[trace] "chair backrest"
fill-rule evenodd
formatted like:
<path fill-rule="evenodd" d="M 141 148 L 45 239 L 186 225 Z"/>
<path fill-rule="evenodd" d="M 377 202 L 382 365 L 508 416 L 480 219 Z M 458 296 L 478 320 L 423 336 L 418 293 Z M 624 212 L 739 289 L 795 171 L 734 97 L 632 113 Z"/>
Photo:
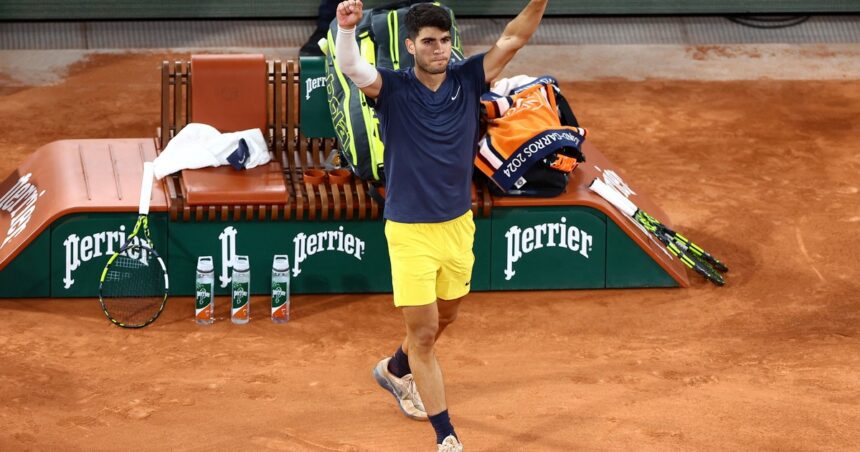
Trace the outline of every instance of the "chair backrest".
<path fill-rule="evenodd" d="M 190 111 L 190 122 L 204 123 L 212 126 L 222 132 L 230 132 L 258 128 L 268 137 L 267 113 L 268 109 L 268 68 L 263 54 L 243 54 L 241 55 L 195 55 L 191 56 Z"/>

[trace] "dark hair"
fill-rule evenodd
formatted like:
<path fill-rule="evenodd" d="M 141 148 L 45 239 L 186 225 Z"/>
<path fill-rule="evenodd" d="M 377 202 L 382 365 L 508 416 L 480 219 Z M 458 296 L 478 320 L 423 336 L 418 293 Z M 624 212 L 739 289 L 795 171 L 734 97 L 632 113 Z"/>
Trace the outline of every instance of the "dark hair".
<path fill-rule="evenodd" d="M 409 39 L 415 40 L 419 33 L 420 29 L 427 27 L 433 27 L 441 30 L 450 32 L 452 25 L 451 19 L 447 11 L 441 7 L 430 3 L 418 3 L 411 7 L 404 17 Z"/>

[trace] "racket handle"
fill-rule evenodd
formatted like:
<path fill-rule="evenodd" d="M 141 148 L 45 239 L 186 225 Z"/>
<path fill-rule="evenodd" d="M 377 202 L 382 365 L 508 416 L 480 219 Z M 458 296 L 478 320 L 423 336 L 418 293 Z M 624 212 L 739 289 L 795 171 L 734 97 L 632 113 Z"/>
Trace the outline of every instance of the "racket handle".
<path fill-rule="evenodd" d="M 139 207 L 139 215 L 148 215 L 149 211 L 153 181 L 153 162 L 143 162 L 143 172 L 141 184 Z"/>
<path fill-rule="evenodd" d="M 595 178 L 589 186 L 589 189 L 595 192 L 627 216 L 633 217 L 638 209 L 635 204 L 616 190 L 598 178 Z"/>

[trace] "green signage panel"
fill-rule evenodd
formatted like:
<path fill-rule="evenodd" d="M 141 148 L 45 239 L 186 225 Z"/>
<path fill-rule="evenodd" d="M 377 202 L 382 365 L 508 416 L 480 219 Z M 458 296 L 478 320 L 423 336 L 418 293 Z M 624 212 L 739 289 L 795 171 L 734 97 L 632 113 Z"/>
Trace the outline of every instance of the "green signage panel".
<path fill-rule="evenodd" d="M 326 63 L 325 57 L 309 57 L 301 56 L 300 61 L 300 130 L 305 137 L 320 137 L 327 138 L 336 136 L 333 126 L 327 98 Z"/>
<path fill-rule="evenodd" d="M 66 216 L 52 224 L 50 253 L 51 259 L 51 297 L 88 297 L 97 296 L 100 275 L 109 257 L 121 247 L 132 230 L 137 218 L 137 213 L 94 213 L 90 214 L 78 214 Z M 149 224 L 155 249 L 161 254 L 165 262 L 169 262 L 167 251 L 167 218 L 165 213 L 151 213 L 149 217 Z"/>
<path fill-rule="evenodd" d="M 492 239 L 491 286 L 493 290 L 603 288 L 605 284 L 606 216 L 591 208 L 572 206 L 555 206 L 550 207 L 493 208 Z"/>
<path fill-rule="evenodd" d="M 490 268 L 491 256 L 492 219 L 485 217 L 474 217 L 476 229 L 473 251 L 475 258 L 471 283 L 471 290 L 476 291 L 486 291 L 491 290 Z"/>
<path fill-rule="evenodd" d="M 607 227 L 606 257 L 607 263 L 606 288 L 657 287 L 678 287 L 677 282 L 664 270 L 643 250 L 616 225 L 612 222 L 608 222 Z M 663 249 L 662 245 L 659 249 Z"/>
<path fill-rule="evenodd" d="M 236 256 L 249 255 L 251 273 L 251 293 L 261 295 L 270 294 L 273 255 L 285 254 L 290 257 L 291 292 L 296 293 L 362 293 L 391 291 L 389 256 L 382 221 L 302 221 L 170 222 L 166 214 L 150 214 L 150 223 L 156 248 L 163 255 L 168 268 L 171 295 L 187 296 L 193 294 L 196 262 L 199 256 L 212 256 L 215 266 L 215 288 L 218 295 L 228 295 Z M 598 210 L 580 206 L 495 208 L 491 218 L 476 218 L 475 263 L 472 279 L 472 290 L 513 290 L 648 287 L 677 287 L 677 282 L 617 226 Z M 109 256 L 123 244 L 136 218 L 130 213 L 94 213 L 69 215 L 60 219 L 19 254 L 0 274 L 0 297 L 93 297 L 97 295 L 99 276 Z"/>
<path fill-rule="evenodd" d="M 251 294 L 270 294 L 273 256 L 283 254 L 290 256 L 291 293 L 336 293 L 391 292 L 390 267 L 382 222 L 374 221 L 337 221 L 248 222 L 171 222 L 168 270 L 171 281 L 171 295 L 189 295 L 194 293 L 195 266 L 199 256 L 212 256 L 215 266 L 215 293 L 222 296 L 229 293 L 233 262 L 238 254 L 250 256 Z"/>
<path fill-rule="evenodd" d="M 45 230 L 10 262 L 0 273 L 0 297 L 17 298 L 46 297 L 50 296 L 50 240 L 50 230 Z"/>

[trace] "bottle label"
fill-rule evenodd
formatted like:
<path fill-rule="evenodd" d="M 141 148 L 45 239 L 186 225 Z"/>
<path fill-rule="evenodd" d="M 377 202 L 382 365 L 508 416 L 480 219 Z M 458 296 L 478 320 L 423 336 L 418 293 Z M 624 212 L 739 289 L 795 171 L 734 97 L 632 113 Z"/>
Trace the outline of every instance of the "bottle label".
<path fill-rule="evenodd" d="M 232 314 L 234 318 L 244 319 L 248 319 L 249 289 L 249 283 L 245 282 L 234 282 L 232 284 Z"/>
<path fill-rule="evenodd" d="M 288 286 L 287 282 L 277 282 L 273 281 L 272 284 L 271 313 L 273 319 L 286 319 L 288 314 L 287 311 L 287 307 L 286 303 L 288 295 Z"/>
<path fill-rule="evenodd" d="M 195 312 L 196 319 L 210 319 L 212 316 L 212 308 L 211 304 L 212 300 L 212 296 L 209 284 L 197 282 L 196 285 Z"/>
<path fill-rule="evenodd" d="M 287 297 L 287 282 L 272 282 L 272 309 L 282 306 L 286 303 Z"/>

